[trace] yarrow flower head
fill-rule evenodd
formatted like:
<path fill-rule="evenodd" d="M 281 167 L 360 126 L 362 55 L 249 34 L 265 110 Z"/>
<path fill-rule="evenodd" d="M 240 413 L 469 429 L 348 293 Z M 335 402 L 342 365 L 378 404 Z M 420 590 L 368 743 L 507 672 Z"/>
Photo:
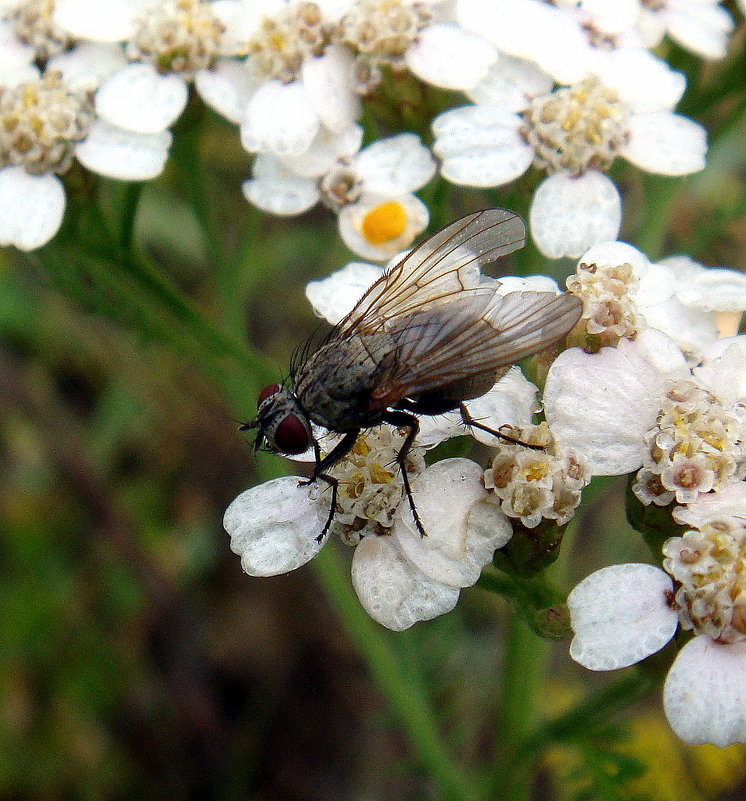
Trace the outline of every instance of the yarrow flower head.
<path fill-rule="evenodd" d="M 93 73 L 88 64 L 99 56 L 98 52 L 83 50 L 64 54 L 50 61 L 44 75 L 31 68 L 28 79 L 22 72 L 13 75 L 21 81 L 0 82 L 0 208 L 0 245 L 12 244 L 25 251 L 41 247 L 57 232 L 63 217 L 65 205 L 64 187 L 57 176 L 68 170 L 74 157 L 89 168 L 99 173 L 126 180 L 144 180 L 159 175 L 165 161 L 170 136 L 143 137 L 114 130 L 96 117 L 89 92 L 81 83 L 80 75 Z M 78 74 L 68 79 L 63 70 Z"/>
<path fill-rule="evenodd" d="M 664 688 L 664 709 L 671 726 L 679 737 L 689 743 L 712 743 L 721 747 L 746 740 L 746 680 L 743 673 L 746 662 L 746 515 L 746 483 L 737 480 L 686 507 L 675 509 L 674 519 L 692 527 L 680 536 L 671 538 L 663 545 L 663 571 L 651 565 L 631 564 L 610 566 L 590 575 L 574 588 L 567 600 L 575 635 L 569 652 L 576 661 L 593 670 L 610 670 L 630 665 L 661 649 L 673 636 L 678 626 L 696 635 L 681 648 L 667 676 Z"/>
<path fill-rule="evenodd" d="M 501 105 L 508 95 L 502 90 L 491 92 L 488 88 L 476 95 L 481 102 L 446 111 L 433 120 L 434 152 L 442 160 L 441 175 L 454 183 L 471 186 L 498 186 L 516 179 L 532 165 L 549 173 L 536 190 L 530 209 L 531 232 L 540 250 L 549 257 L 579 256 L 592 245 L 617 237 L 621 222 L 621 196 L 605 172 L 617 156 L 622 156 L 646 171 L 671 175 L 683 175 L 703 169 L 706 149 L 705 130 L 699 124 L 670 111 L 683 92 L 684 84 L 673 85 L 666 72 L 659 78 L 659 64 L 643 58 L 633 71 L 645 85 L 648 70 L 656 87 L 649 95 L 636 95 L 617 65 L 605 75 L 600 71 L 568 85 L 540 95 L 541 83 L 528 71 L 523 71 L 526 87 L 523 104 L 518 108 Z M 489 81 L 497 81 L 497 73 L 492 73 Z"/>
<path fill-rule="evenodd" d="M 73 39 L 67 31 L 55 22 L 53 13 L 55 6 L 54 0 L 16 0 L 16 2 L 4 3 L 6 20 L 0 21 L 0 29 L 5 27 L 6 35 L 11 32 L 17 41 L 29 49 L 33 60 L 42 63 L 62 52 L 72 45 Z"/>
<path fill-rule="evenodd" d="M 569 521 L 580 502 L 582 490 L 590 480 L 590 475 L 581 456 L 573 452 L 559 449 L 546 421 L 537 426 L 520 428 L 508 426 L 501 427 L 501 433 L 516 442 L 502 442 L 485 473 L 485 486 L 500 498 L 502 511 L 509 517 L 519 519 L 526 528 L 534 528 L 544 519 L 554 520 L 561 526 Z"/>
<path fill-rule="evenodd" d="M 701 494 L 719 489 L 724 483 L 743 478 L 746 473 L 746 408 L 741 401 L 729 410 L 715 396 L 692 380 L 682 379 L 672 383 L 664 389 L 657 424 L 644 436 L 648 449 L 632 490 L 642 503 L 666 505 L 674 500 L 680 504 L 692 503 Z"/>
<path fill-rule="evenodd" d="M 345 543 L 356 546 L 352 567 L 353 584 L 364 607 L 375 620 L 398 631 L 453 609 L 462 587 L 473 585 L 495 551 L 511 538 L 511 525 L 483 488 L 481 467 L 466 459 L 448 459 L 424 469 L 421 450 L 413 455 L 408 468 L 413 500 L 428 536 L 423 537 L 414 522 L 395 464 L 391 465 L 398 434 L 378 429 L 366 433 L 351 454 L 332 472 L 341 480 L 333 526 Z M 283 477 L 245 491 L 227 509 L 223 523 L 231 538 L 231 548 L 241 556 L 242 566 L 249 575 L 268 576 L 293 570 L 313 558 L 324 544 L 318 540 L 328 513 L 329 491 L 317 486 L 308 487 L 296 477 Z"/>
<path fill-rule="evenodd" d="M 226 28 L 225 47 L 230 55 L 243 57 L 242 62 L 230 57 L 219 60 L 212 70 L 200 71 L 195 78 L 195 84 L 206 102 L 239 126 L 243 148 L 253 153 L 269 153 L 279 156 L 299 156 L 306 152 L 317 136 L 344 134 L 360 113 L 360 101 L 354 90 L 353 57 L 346 47 L 332 40 L 331 31 L 343 10 L 335 0 L 287 2 L 283 0 L 240 0 L 226 7 L 222 18 Z"/>
<path fill-rule="evenodd" d="M 355 54 L 354 71 L 357 89 L 360 94 L 368 94 L 381 82 L 381 68 L 386 66 L 398 71 L 407 68 L 426 82 L 449 89 L 470 89 L 485 77 L 488 67 L 498 58 L 495 49 L 480 37 L 465 31 L 440 8 L 444 3 L 419 0 L 359 0 L 351 4 L 334 31 L 335 39 L 350 48 Z"/>
<path fill-rule="evenodd" d="M 258 154 L 252 168 L 253 177 L 244 183 L 243 190 L 248 200 L 265 210 L 280 214 L 295 214 L 306 210 L 320 200 L 339 214 L 339 234 L 351 250 L 367 258 L 386 260 L 410 245 L 415 236 L 427 226 L 429 219 L 427 207 L 412 193 L 432 179 L 436 169 L 432 155 L 415 134 L 405 133 L 379 140 L 359 151 L 363 131 L 355 124 L 342 136 L 319 139 L 303 156 L 278 158 L 269 154 Z"/>

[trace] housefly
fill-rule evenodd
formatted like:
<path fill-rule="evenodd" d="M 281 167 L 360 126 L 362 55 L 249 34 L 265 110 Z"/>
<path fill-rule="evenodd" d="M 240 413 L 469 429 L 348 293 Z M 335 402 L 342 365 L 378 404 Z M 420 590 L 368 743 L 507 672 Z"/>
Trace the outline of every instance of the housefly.
<path fill-rule="evenodd" d="M 483 395 L 518 361 L 541 351 L 567 334 L 581 316 L 581 299 L 568 293 L 529 291 L 499 292 L 497 283 L 480 282 L 480 266 L 521 248 L 525 242 L 525 224 L 516 214 L 502 209 L 487 209 L 461 218 L 431 236 L 372 284 L 349 313 L 315 350 L 308 348 L 291 368 L 292 388 L 273 383 L 259 394 L 257 417 L 242 429 L 259 428 L 255 446 L 294 456 L 313 446 L 316 466 L 306 484 L 321 479 L 332 487 L 331 510 L 318 541 L 327 534 L 335 513 L 338 480 L 326 472 L 352 449 L 360 430 L 386 423 L 407 431 L 397 457 L 407 498 L 419 531 L 425 535 L 412 495 L 404 462 L 420 427 L 417 415 L 436 415 L 459 408 L 465 424 L 502 436 L 471 418 L 463 402 Z M 343 436 L 324 458 L 312 430 L 312 422 Z"/>

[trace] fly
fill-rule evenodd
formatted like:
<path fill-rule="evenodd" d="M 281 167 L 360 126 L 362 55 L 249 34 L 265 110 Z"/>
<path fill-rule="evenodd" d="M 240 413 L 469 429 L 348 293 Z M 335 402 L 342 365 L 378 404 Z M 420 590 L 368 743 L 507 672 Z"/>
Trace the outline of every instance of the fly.
<path fill-rule="evenodd" d="M 259 393 L 257 417 L 241 429 L 258 428 L 255 449 L 265 444 L 272 451 L 296 456 L 313 446 L 316 463 L 307 484 L 321 479 L 332 487 L 330 514 L 317 540 L 321 542 L 331 526 L 336 506 L 338 479 L 326 472 L 351 450 L 361 430 L 385 423 L 404 429 L 407 433 L 396 458 L 417 530 L 426 535 L 414 503 L 404 462 L 420 428 L 417 415 L 436 415 L 458 409 L 465 424 L 510 439 L 472 419 L 463 402 L 484 395 L 517 361 L 540 352 L 566 335 L 579 319 L 583 307 L 578 297 L 568 293 L 521 291 L 499 294 L 494 284 L 480 284 L 480 267 L 525 245 L 525 223 L 514 213 L 500 209 L 488 209 L 465 216 L 433 234 L 376 281 L 319 346 L 291 367 L 292 389 L 274 383 Z M 323 459 L 311 422 L 343 436 Z"/>

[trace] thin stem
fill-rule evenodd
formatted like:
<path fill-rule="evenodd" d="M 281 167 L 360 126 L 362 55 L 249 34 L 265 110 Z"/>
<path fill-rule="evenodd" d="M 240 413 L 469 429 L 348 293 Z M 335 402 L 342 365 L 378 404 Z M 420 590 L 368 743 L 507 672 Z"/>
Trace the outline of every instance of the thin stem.
<path fill-rule="evenodd" d="M 520 746 L 534 726 L 548 657 L 548 645 L 534 634 L 516 614 L 510 618 L 503 673 L 503 686 L 497 730 L 496 749 L 489 798 L 500 798 L 506 801 L 526 801 L 531 796 L 532 762 L 519 757 Z"/>
<path fill-rule="evenodd" d="M 340 559 L 331 547 L 325 547 L 312 563 L 327 593 L 333 600 L 350 636 L 366 660 L 374 679 L 386 697 L 393 712 L 400 721 L 420 762 L 440 787 L 445 798 L 455 801 L 478 798 L 478 794 L 474 783 L 469 780 L 452 761 L 440 737 L 436 721 L 428 700 L 416 684 L 409 681 L 399 661 L 377 625 L 365 613 L 350 586 L 349 578 L 344 575 Z"/>

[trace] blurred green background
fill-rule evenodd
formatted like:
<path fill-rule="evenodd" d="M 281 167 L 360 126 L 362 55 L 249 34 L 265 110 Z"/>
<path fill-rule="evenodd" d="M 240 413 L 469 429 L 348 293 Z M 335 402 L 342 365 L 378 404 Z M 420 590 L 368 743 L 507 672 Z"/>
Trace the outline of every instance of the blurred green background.
<path fill-rule="evenodd" d="M 325 276 L 352 259 L 338 239 L 333 216 L 321 208 L 296 219 L 269 218 L 250 208 L 239 192 L 251 164 L 233 128 L 194 103 L 178 125 L 169 168 L 160 180 L 141 186 L 96 182 L 83 171 L 68 174 L 69 206 L 63 230 L 49 246 L 35 253 L 0 252 L 0 799 L 405 799 L 509 796 L 509 788 L 490 787 L 483 766 L 500 759 L 506 693 L 521 693 L 520 665 L 541 663 L 548 674 L 540 695 L 526 700 L 524 728 L 548 720 L 526 766 L 535 799 L 654 799 L 742 801 L 746 796 L 746 750 L 685 747 L 671 735 L 661 711 L 658 678 L 674 655 L 671 647 L 649 665 L 610 676 L 590 674 L 567 659 L 567 641 L 550 644 L 529 632 L 509 602 L 479 588 L 465 590 L 455 612 L 401 634 L 388 633 L 355 611 L 346 567 L 352 553 L 334 542 L 318 563 L 270 580 L 246 577 L 221 525 L 223 509 L 241 490 L 289 468 L 280 457 L 253 453 L 237 424 L 252 417 L 258 387 L 283 376 L 292 352 L 318 325 L 302 291 L 307 280 Z M 713 145 L 707 172 L 684 180 L 646 177 L 619 164 L 614 175 L 625 195 L 625 235 L 652 257 L 684 251 L 707 264 L 746 269 L 746 87 L 712 97 L 726 75 L 744 77 L 743 30 L 726 62 L 707 69 L 679 54 L 693 87 L 681 109 L 710 126 Z M 566 590 L 595 567 L 649 556 L 624 516 L 624 480 L 595 483 L 552 577 Z M 515 189 L 479 193 L 433 183 L 422 192 L 439 224 L 486 205 L 503 205 L 526 215 L 531 179 Z M 519 256 L 516 269 L 567 275 L 571 264 L 547 265 L 530 246 Z M 589 722 L 563 729 L 562 721 L 585 711 Z M 452 766 L 438 768 L 445 748 Z"/>

